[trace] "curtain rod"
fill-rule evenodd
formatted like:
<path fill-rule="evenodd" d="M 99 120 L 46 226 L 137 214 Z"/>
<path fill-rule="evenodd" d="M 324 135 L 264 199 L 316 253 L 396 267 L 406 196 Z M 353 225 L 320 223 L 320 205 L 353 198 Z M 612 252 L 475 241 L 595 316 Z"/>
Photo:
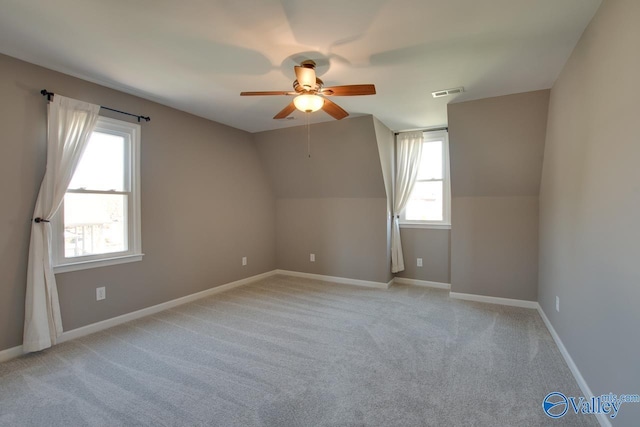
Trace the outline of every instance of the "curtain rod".
<path fill-rule="evenodd" d="M 100 106 L 100 108 L 111 111 L 121 114 L 132 116 L 137 118 L 138 122 L 142 121 L 140 120 L 146 120 L 144 121 L 148 122 L 151 120 L 149 116 L 146 116 L 138 115 L 122 111 L 107 107 L 103 106 Z M 52 97 L 56 94 L 55 93 L 47 91 L 48 90 L 44 89 L 39 92 L 43 95 L 47 97 L 48 101 L 51 101 Z"/>
<path fill-rule="evenodd" d="M 438 128 L 422 129 L 418 129 L 407 131 L 404 132 L 417 131 L 427 132 L 442 131 L 447 131 L 448 133 L 448 127 L 442 127 Z M 395 132 L 394 135 L 398 135 L 403 132 Z"/>

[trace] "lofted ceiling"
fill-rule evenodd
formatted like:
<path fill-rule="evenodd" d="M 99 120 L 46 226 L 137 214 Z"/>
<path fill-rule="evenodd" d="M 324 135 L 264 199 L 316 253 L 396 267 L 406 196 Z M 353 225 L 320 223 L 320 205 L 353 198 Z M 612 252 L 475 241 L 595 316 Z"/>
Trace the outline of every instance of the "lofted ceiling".
<path fill-rule="evenodd" d="M 305 113 L 293 112 L 293 119 L 275 120 L 271 118 L 292 100 L 289 96 L 239 97 L 240 91 L 291 90 L 294 77 L 293 65 L 310 58 L 318 64 L 316 71 L 326 86 L 367 83 L 375 84 L 378 94 L 371 96 L 331 98 L 353 116 L 373 114 L 394 131 L 446 125 L 446 103 L 550 88 L 602 0 L 183 0 L 179 2 L 167 0 L 0 0 L 0 52 L 23 60 L 149 99 L 193 114 L 251 132 L 294 126 L 306 123 Z M 464 85 L 465 93 L 433 100 L 430 92 Z M 334 120 L 321 111 L 310 114 L 311 123 Z"/>

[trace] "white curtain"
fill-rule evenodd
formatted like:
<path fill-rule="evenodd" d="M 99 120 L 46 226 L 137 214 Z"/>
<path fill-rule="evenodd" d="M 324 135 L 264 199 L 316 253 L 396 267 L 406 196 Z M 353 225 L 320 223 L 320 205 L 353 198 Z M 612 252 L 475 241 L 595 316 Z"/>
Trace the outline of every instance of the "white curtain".
<path fill-rule="evenodd" d="M 397 138 L 397 165 L 394 199 L 394 206 L 391 245 L 392 273 L 400 272 L 404 270 L 404 262 L 401 242 L 399 222 L 399 214 L 405 208 L 415 184 L 419 168 L 423 144 L 423 132 L 421 131 L 400 133 Z"/>
<path fill-rule="evenodd" d="M 98 117 L 100 106 L 63 97 L 56 94 L 48 107 L 47 159 L 45 174 L 40 189 L 34 210 L 29 251 L 25 308 L 25 317 L 23 347 L 24 352 L 38 351 L 53 346 L 58 336 L 63 332 L 56 283 L 51 260 L 52 231 L 50 222 L 61 204 L 76 167 L 87 144 Z"/>

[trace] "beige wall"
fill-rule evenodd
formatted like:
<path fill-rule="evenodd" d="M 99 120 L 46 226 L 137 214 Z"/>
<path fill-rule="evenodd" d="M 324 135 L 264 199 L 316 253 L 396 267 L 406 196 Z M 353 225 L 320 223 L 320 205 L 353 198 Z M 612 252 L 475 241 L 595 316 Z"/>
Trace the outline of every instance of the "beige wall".
<path fill-rule="evenodd" d="M 0 146 L 0 262 L 0 350 L 21 345 L 30 219 L 46 161 L 46 100 L 38 92 L 44 88 L 74 98 L 151 116 L 151 122 L 142 124 L 141 168 L 143 261 L 139 262 L 57 275 L 64 328 L 68 330 L 156 304 L 275 268 L 275 199 L 250 134 L 135 97 L 0 55 L 0 128 L 4 134 Z M 96 286 L 106 286 L 107 300 L 95 302 Z M 241 256 L 248 256 L 249 266 L 242 268 Z"/>
<path fill-rule="evenodd" d="M 401 238 L 403 254 L 404 258 L 405 270 L 397 274 L 398 277 L 427 281 L 443 283 L 450 283 L 450 230 L 446 229 L 429 229 L 401 228 Z M 417 264 L 417 258 L 423 258 L 423 266 L 418 268 Z"/>
<path fill-rule="evenodd" d="M 281 269 L 385 283 L 391 279 L 389 265 L 386 261 L 386 244 L 385 213 L 386 198 L 325 198 L 303 199 L 277 199 L 277 266 Z M 310 262 L 310 253 L 315 253 L 316 262 Z"/>
<path fill-rule="evenodd" d="M 553 325 L 594 394 L 613 393 L 639 393 L 640 381 L 638 358 L 640 351 L 640 227 L 638 223 L 640 216 L 640 87 L 637 82 L 640 75 L 640 24 L 640 3 L 636 0 L 605 0 L 579 42 L 552 89 L 540 199 L 540 265 L 539 302 Z M 640 404 L 623 404 L 613 425 L 636 426 L 640 417 Z M 555 297 L 560 297 L 560 312 L 555 311 Z"/>
<path fill-rule="evenodd" d="M 452 194 L 451 279 L 452 291 L 498 297 L 532 300 L 537 299 L 538 239 L 538 199 L 547 118 L 549 91 L 545 90 L 453 104 L 448 106 Z"/>
<path fill-rule="evenodd" d="M 307 155 L 307 130 L 305 126 L 255 133 L 254 137 L 277 198 L 276 223 L 277 268 L 305 272 L 387 283 L 391 278 L 388 247 L 387 194 L 382 165 L 388 161 L 388 141 L 380 141 L 380 146 L 384 148 L 383 157 L 380 156 L 375 120 L 371 115 L 311 125 L 311 159 Z M 309 261 L 309 253 L 315 253 L 317 258 L 315 264 Z M 384 138 L 384 125 L 377 123 L 378 130 Z"/>
<path fill-rule="evenodd" d="M 452 291 L 456 292 L 525 300 L 537 300 L 538 222 L 538 196 L 525 197 L 461 197 L 453 199 L 452 214 L 452 256 L 451 260 L 452 280 Z"/>

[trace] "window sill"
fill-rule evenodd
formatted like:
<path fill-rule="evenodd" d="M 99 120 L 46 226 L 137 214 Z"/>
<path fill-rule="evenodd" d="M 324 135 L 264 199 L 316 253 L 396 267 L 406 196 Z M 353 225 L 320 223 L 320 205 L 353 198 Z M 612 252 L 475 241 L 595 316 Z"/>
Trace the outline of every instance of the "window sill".
<path fill-rule="evenodd" d="M 445 223 L 439 224 L 430 223 L 410 222 L 399 222 L 400 228 L 404 228 L 425 229 L 451 229 L 451 224 L 443 224 Z"/>
<path fill-rule="evenodd" d="M 126 263 L 142 261 L 144 254 L 134 254 L 132 255 L 121 256 L 112 258 L 95 260 L 60 265 L 53 267 L 54 274 L 70 272 L 101 267 L 109 266 Z"/>

